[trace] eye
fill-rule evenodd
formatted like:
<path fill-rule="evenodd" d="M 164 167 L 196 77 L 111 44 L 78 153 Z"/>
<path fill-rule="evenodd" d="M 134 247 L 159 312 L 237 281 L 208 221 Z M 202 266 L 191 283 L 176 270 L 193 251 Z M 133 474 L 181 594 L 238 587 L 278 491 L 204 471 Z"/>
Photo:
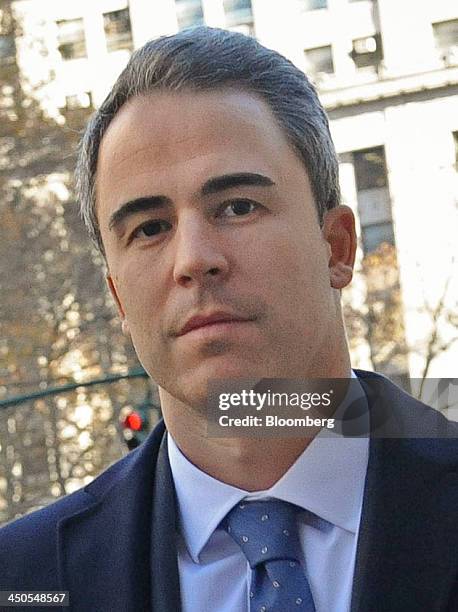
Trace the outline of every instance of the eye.
<path fill-rule="evenodd" d="M 163 220 L 150 220 L 137 227 L 131 235 L 129 239 L 129 242 L 138 237 L 152 237 L 160 234 L 164 230 L 170 229 L 171 225 L 170 223 Z"/>
<path fill-rule="evenodd" d="M 244 216 L 252 212 L 260 206 L 257 203 L 247 199 L 237 199 L 223 205 L 224 211 L 230 211 L 234 214 L 228 214 L 225 216 L 234 217 L 239 217 Z"/>

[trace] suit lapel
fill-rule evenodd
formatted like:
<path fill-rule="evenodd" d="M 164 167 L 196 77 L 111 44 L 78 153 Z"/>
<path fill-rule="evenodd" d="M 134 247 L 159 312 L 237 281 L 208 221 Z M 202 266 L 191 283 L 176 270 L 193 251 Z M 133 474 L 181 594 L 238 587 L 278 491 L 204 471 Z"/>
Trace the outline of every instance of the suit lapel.
<path fill-rule="evenodd" d="M 177 516 L 175 492 L 171 470 L 168 458 L 167 445 L 167 438 L 165 434 L 162 440 L 157 463 L 154 490 L 154 500 L 152 520 L 151 555 L 151 577 L 152 581 L 151 596 L 151 609 L 155 612 L 181 612 L 181 603 L 177 556 L 176 536 L 177 532 L 176 522 Z"/>
<path fill-rule="evenodd" d="M 174 602 L 179 593 L 172 572 L 164 582 L 152 581 L 155 588 L 162 586 L 160 593 L 151 594 L 151 569 L 161 572 L 161 561 L 170 569 L 172 559 L 177 552 L 168 548 L 166 543 L 172 541 L 164 535 L 163 526 L 167 527 L 174 514 L 173 503 L 173 482 L 166 491 L 163 484 L 156 486 L 158 509 L 155 502 L 154 517 L 155 523 L 152 531 L 154 482 L 159 446 L 164 437 L 164 425 L 161 421 L 150 436 L 138 450 L 132 452 L 85 488 L 89 501 L 85 509 L 60 521 L 58 531 L 59 563 L 61 588 L 70 591 L 70 609 L 75 612 L 123 610 L 123 612 L 145 612 L 151 610 L 151 601 L 158 602 L 153 611 L 179 611 L 177 606 L 166 608 L 167 601 Z M 168 482 L 166 447 L 164 444 L 156 477 L 163 483 Z M 154 537 L 152 551 L 150 535 Z"/>
<path fill-rule="evenodd" d="M 456 551 L 458 544 L 458 528 L 454 517 L 458 503 L 458 475 L 446 461 L 447 456 L 453 456 L 452 447 L 456 440 L 441 440 L 425 438 L 397 438 L 392 439 L 371 437 L 352 596 L 351 612 L 371 612 L 382 610 L 393 612 L 413 612 L 418 610 L 439 611 L 447 610 L 447 603 L 456 573 Z M 385 407 L 379 406 L 375 408 L 379 422 L 392 422 L 392 415 L 384 419 L 383 411 L 395 405 L 389 384 L 384 386 L 383 398 Z M 418 403 L 409 396 L 403 394 L 404 405 L 411 402 L 410 410 L 415 410 Z M 371 416 L 375 405 L 369 389 L 368 393 Z M 450 455 L 445 448 L 450 445 Z"/>

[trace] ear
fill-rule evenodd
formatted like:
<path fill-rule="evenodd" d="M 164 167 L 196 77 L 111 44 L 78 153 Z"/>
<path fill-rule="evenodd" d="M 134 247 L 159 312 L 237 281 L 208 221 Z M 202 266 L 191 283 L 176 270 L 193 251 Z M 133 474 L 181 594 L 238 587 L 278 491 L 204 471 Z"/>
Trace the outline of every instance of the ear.
<path fill-rule="evenodd" d="M 349 284 L 352 279 L 357 244 L 357 240 L 355 226 L 355 220 L 353 212 L 348 206 L 342 205 L 329 210 L 325 215 L 322 231 L 324 239 L 329 243 L 331 255 L 329 261 L 330 285 L 336 289 L 341 289 Z"/>
<path fill-rule="evenodd" d="M 129 336 L 130 332 L 128 324 L 123 307 L 119 298 L 117 290 L 114 283 L 113 279 L 109 273 L 106 277 L 106 281 L 111 294 L 116 304 L 121 321 L 122 333 L 127 336 Z"/>

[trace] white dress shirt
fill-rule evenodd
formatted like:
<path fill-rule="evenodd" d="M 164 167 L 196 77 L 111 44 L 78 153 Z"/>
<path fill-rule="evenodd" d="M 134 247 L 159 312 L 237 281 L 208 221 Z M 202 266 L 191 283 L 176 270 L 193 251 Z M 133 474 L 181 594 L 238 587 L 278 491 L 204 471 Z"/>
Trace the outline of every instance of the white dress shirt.
<path fill-rule="evenodd" d="M 178 565 L 183 612 L 249 612 L 249 592 L 252 572 L 246 558 L 240 548 L 222 528 L 218 528 L 219 523 L 234 506 L 243 499 L 265 499 L 270 497 L 287 501 L 312 512 L 298 515 L 298 527 L 303 556 L 301 563 L 309 582 L 317 612 L 349 612 L 364 487 L 368 459 L 369 437 L 350 438 L 341 436 L 338 432 L 330 437 L 328 429 L 325 436 L 320 432 L 282 477 L 270 488 L 264 491 L 248 492 L 222 482 L 202 471 L 186 458 L 168 432 L 168 454 L 177 495 L 180 532 L 178 538 Z M 351 386 L 353 393 L 365 395 L 358 382 Z M 336 417 L 350 400 L 348 394 L 337 411 Z M 269 441 L 266 437 L 265 444 L 268 453 Z M 367 410 L 362 418 L 368 419 Z"/>

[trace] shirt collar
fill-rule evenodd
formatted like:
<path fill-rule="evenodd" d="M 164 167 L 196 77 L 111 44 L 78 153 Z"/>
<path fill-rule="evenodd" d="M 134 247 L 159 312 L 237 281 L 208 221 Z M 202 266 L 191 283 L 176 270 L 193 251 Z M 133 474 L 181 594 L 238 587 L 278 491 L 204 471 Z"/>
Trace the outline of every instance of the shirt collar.
<path fill-rule="evenodd" d="M 367 436 L 356 438 L 344 437 L 340 434 L 330 435 L 322 430 L 281 478 L 270 488 L 264 491 L 249 492 L 219 481 L 198 468 L 184 456 L 168 431 L 168 454 L 176 491 L 178 504 L 179 522 L 188 552 L 195 563 L 199 563 L 199 555 L 214 531 L 229 511 L 242 499 L 256 499 L 272 497 L 292 503 L 345 530 L 356 533 L 358 528 L 368 459 L 369 440 Z M 358 395 L 365 396 L 359 383 L 350 385 L 351 397 L 347 395 L 336 412 L 336 418 L 343 408 Z M 362 418 L 368 419 L 367 409 Z M 358 379 L 352 370 L 352 378 Z"/>

